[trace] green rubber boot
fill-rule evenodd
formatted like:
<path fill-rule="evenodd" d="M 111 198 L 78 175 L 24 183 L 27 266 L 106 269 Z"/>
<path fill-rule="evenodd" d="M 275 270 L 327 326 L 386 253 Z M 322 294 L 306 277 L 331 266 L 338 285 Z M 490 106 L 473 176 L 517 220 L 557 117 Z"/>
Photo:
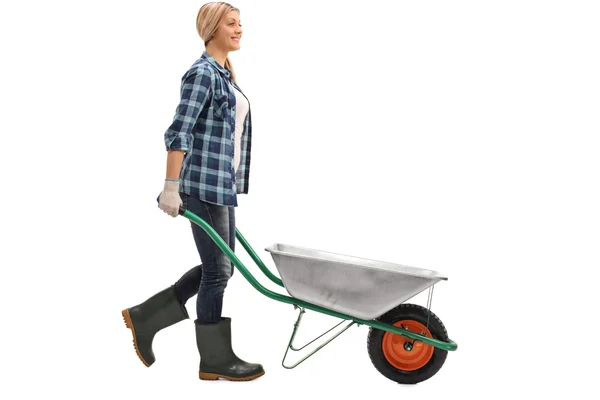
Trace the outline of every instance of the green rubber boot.
<path fill-rule="evenodd" d="M 131 329 L 133 337 L 134 347 L 138 356 L 145 366 L 149 367 L 155 362 L 155 358 L 152 347 L 152 341 L 157 332 L 176 323 L 189 318 L 186 308 L 180 303 L 175 295 L 174 286 L 170 286 L 146 300 L 145 302 L 130 308 L 124 309 L 122 313 L 127 328 Z"/>
<path fill-rule="evenodd" d="M 203 380 L 215 380 L 221 378 L 233 381 L 249 381 L 257 378 L 265 374 L 262 365 L 254 363 L 248 363 L 238 358 L 232 349 L 231 340 L 231 318 L 222 318 L 220 322 L 212 324 L 201 324 L 195 321 L 197 346 L 201 358 L 199 372 L 199 378 Z"/>

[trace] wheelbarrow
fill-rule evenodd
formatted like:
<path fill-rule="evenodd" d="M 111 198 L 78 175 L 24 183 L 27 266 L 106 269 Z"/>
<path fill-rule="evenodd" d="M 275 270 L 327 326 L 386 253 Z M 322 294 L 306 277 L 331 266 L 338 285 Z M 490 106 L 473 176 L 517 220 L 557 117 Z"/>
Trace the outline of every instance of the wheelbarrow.
<path fill-rule="evenodd" d="M 259 283 L 215 230 L 204 219 L 180 206 L 179 214 L 203 228 L 251 285 L 264 295 L 274 300 L 293 305 L 299 313 L 281 364 L 286 370 L 295 368 L 352 326 L 368 325 L 367 349 L 370 359 L 377 371 L 385 377 L 400 384 L 415 384 L 429 379 L 439 371 L 445 362 L 448 351 L 455 351 L 458 345 L 449 338 L 443 322 L 431 311 L 431 301 L 435 284 L 448 278 L 434 271 L 280 243 L 273 244 L 264 250 L 270 253 L 280 277 L 270 271 L 237 228 L 235 236 L 266 277 L 286 290 L 290 296 L 271 291 Z M 294 346 L 294 340 L 306 309 L 342 319 L 340 323 L 301 347 Z M 292 366 L 285 363 L 289 351 L 300 351 L 346 322 L 346 326 Z M 404 302 L 425 290 L 429 290 L 427 307 Z"/>

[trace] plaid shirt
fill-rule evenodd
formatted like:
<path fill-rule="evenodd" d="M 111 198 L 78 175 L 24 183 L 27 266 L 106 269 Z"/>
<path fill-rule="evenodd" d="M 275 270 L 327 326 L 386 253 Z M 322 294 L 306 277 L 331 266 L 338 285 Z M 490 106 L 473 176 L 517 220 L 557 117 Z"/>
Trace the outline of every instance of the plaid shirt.
<path fill-rule="evenodd" d="M 234 168 L 234 160 L 236 97 L 228 82 L 241 92 L 238 86 L 231 78 L 231 72 L 218 64 L 208 52 L 204 51 L 201 56 L 182 77 L 180 99 L 173 121 L 164 134 L 164 141 L 167 150 L 182 150 L 186 152 L 180 173 L 180 191 L 210 203 L 229 206 L 238 206 L 237 194 L 248 193 L 251 149 L 251 122 L 250 109 L 246 115 L 241 141 L 240 164 L 236 172 Z"/>

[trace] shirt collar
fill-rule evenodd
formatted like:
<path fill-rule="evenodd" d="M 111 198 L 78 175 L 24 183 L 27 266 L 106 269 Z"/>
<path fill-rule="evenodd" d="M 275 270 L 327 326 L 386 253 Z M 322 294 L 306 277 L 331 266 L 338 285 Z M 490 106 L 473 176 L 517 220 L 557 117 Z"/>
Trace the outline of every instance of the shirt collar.
<path fill-rule="evenodd" d="M 205 50 L 204 50 L 201 57 L 202 58 L 206 60 L 212 65 L 222 74 L 228 79 L 231 80 L 231 72 L 227 69 L 222 66 Z"/>

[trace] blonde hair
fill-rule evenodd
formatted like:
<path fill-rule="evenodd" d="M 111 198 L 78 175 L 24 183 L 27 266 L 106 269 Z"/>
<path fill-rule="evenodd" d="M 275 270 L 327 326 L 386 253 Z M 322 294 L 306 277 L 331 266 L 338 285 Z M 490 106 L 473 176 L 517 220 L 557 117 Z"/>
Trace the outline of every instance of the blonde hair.
<path fill-rule="evenodd" d="M 217 30 L 220 22 L 224 15 L 231 11 L 235 11 L 239 13 L 239 9 L 226 2 L 210 2 L 203 5 L 199 10 L 196 20 L 196 29 L 205 46 L 206 46 L 213 37 Z M 233 81 L 237 82 L 234 70 L 230 59 L 227 56 L 224 67 L 230 70 Z"/>

